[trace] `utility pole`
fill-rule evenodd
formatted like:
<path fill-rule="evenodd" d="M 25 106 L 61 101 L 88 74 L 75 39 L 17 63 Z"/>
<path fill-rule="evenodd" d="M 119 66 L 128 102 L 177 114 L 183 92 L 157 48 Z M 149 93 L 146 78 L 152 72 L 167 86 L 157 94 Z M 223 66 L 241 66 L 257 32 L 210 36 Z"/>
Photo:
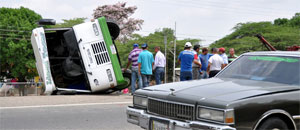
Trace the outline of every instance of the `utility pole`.
<path fill-rule="evenodd" d="M 175 82 L 176 77 L 175 79 L 175 74 L 176 60 L 176 23 L 175 21 L 175 25 L 174 36 L 175 36 L 174 41 L 174 52 L 173 65 L 173 82 Z"/>
<path fill-rule="evenodd" d="M 165 51 L 165 62 L 166 60 L 165 71 L 164 82 L 167 83 L 167 37 L 166 33 L 164 33 L 164 37 Z"/>

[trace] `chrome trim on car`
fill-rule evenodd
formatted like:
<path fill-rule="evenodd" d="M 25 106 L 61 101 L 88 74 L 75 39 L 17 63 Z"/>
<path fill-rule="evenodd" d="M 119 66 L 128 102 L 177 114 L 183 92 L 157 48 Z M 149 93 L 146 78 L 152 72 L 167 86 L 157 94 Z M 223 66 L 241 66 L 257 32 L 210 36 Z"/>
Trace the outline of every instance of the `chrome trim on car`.
<path fill-rule="evenodd" d="M 291 120 L 295 129 L 293 130 L 297 130 L 296 124 L 295 123 L 293 119 L 290 115 L 290 114 L 283 110 L 277 110 L 279 109 L 275 110 L 271 110 L 267 112 L 264 114 L 263 115 L 258 121 L 255 125 L 254 129 L 252 130 L 256 130 L 258 126 L 259 126 L 262 121 L 263 120 L 270 116 L 270 115 L 277 114 L 283 114 L 289 118 L 290 120 L 290 122 Z"/>
<path fill-rule="evenodd" d="M 147 112 L 154 115 L 157 115 L 173 119 L 184 120 L 194 120 L 195 118 L 195 105 L 183 103 L 171 101 L 160 99 L 148 97 L 148 106 Z M 180 106 L 176 106 L 179 105 L 185 108 L 181 108 L 181 109 L 188 109 L 190 108 L 186 108 L 183 106 L 190 107 L 191 107 L 192 111 L 191 112 L 190 111 L 191 115 L 183 115 L 188 113 L 184 113 L 181 115 L 179 116 L 183 116 L 181 117 L 183 118 L 177 117 L 179 115 L 173 115 L 172 113 L 168 112 L 165 113 L 167 114 L 160 114 L 156 112 L 151 111 L 149 108 L 150 105 L 149 104 L 151 102 L 150 100 L 159 102 L 163 103 L 167 103 L 165 104 L 161 104 L 163 105 L 170 104 L 170 106 L 167 105 L 166 107 L 168 108 L 169 106 L 170 108 L 174 107 L 174 111 L 180 109 L 180 108 L 176 108 L 178 109 L 175 108 Z M 174 114 L 176 114 L 179 112 L 174 112 Z M 191 116 L 189 117 L 183 117 L 184 116 Z M 185 119 L 185 118 L 189 118 L 190 119 Z"/>
<path fill-rule="evenodd" d="M 300 115 L 294 115 L 293 118 L 295 120 L 300 120 Z"/>
<path fill-rule="evenodd" d="M 148 99 L 159 100 L 160 101 L 172 103 L 177 104 L 190 106 L 194 106 L 196 105 L 184 103 L 172 101 L 160 99 L 151 97 L 148 97 Z"/>
<path fill-rule="evenodd" d="M 185 122 L 171 119 L 153 115 L 151 115 L 144 110 L 134 108 L 129 106 L 126 111 L 127 115 L 127 122 L 137 125 L 145 129 L 148 129 L 150 124 L 149 124 L 150 119 L 156 119 L 168 121 L 171 130 L 177 129 L 188 130 L 200 129 L 211 130 L 236 130 L 236 128 L 230 127 L 232 126 L 216 124 L 199 121 L 191 121 Z"/>
<path fill-rule="evenodd" d="M 196 110 L 196 119 L 199 120 L 210 122 L 215 123 L 226 125 L 232 125 L 236 122 L 234 120 L 234 123 L 228 123 L 215 121 L 213 120 L 205 119 L 198 117 L 199 113 L 198 108 L 201 108 L 199 107 L 204 108 L 220 111 L 223 111 L 224 112 L 224 116 L 223 117 L 225 118 L 225 115 L 227 111 L 232 111 L 235 109 L 223 109 L 219 108 L 209 107 L 205 106 L 197 105 Z M 225 119 L 223 120 L 225 121 Z"/>

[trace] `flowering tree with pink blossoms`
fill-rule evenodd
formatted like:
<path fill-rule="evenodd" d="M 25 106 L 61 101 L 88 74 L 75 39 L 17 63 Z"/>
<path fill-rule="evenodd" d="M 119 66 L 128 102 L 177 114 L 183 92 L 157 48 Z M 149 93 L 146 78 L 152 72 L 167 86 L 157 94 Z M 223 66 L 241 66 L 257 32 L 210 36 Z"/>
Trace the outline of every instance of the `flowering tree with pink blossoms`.
<path fill-rule="evenodd" d="M 143 24 L 144 20 L 139 19 L 129 18 L 135 12 L 137 8 L 136 6 L 132 6 L 126 7 L 126 2 L 119 2 L 113 5 L 107 5 L 99 6 L 95 9 L 93 14 L 94 18 L 98 18 L 103 16 L 107 18 L 105 19 L 109 19 L 112 20 L 118 24 L 120 28 L 120 35 L 118 39 L 123 43 L 124 43 L 130 38 L 132 33 L 141 29 L 141 25 Z"/>

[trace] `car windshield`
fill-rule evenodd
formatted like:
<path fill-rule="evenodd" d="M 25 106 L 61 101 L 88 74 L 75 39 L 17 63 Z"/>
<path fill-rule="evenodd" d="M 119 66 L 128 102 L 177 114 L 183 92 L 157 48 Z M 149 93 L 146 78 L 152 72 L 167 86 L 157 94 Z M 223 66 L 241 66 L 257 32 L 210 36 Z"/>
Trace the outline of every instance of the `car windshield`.
<path fill-rule="evenodd" d="M 294 57 L 274 56 L 242 56 L 234 62 L 223 71 L 216 77 L 221 78 L 234 78 L 243 79 L 254 80 L 265 81 L 294 85 L 299 85 L 300 87 L 300 79 L 299 75 L 300 71 L 300 58 L 298 57 Z"/>

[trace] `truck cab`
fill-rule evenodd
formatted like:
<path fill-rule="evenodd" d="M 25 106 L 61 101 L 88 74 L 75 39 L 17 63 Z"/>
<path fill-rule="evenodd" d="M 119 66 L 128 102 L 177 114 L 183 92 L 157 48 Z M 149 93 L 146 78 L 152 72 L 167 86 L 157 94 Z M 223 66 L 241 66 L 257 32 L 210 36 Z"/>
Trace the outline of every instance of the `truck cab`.
<path fill-rule="evenodd" d="M 82 92 L 92 93 L 116 90 L 121 90 L 128 87 L 129 83 L 123 75 L 121 68 L 117 50 L 113 41 L 119 34 L 118 26 L 115 24 L 109 23 L 110 27 L 109 28 L 108 23 L 104 17 L 102 17 L 92 21 L 76 25 L 71 28 L 45 28 L 41 27 L 35 28 L 32 32 L 31 40 L 36 60 L 36 66 L 40 77 L 44 83 L 45 91 L 46 94 L 52 94 L 59 91 Z"/>

